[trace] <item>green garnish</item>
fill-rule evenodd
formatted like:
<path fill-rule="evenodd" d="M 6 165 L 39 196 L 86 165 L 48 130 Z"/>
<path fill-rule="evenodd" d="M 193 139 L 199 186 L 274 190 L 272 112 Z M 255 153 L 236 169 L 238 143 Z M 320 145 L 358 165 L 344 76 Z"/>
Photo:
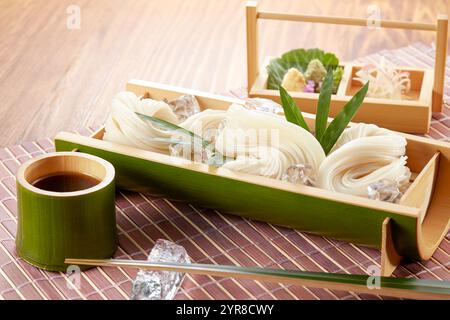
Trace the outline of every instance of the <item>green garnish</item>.
<path fill-rule="evenodd" d="M 137 115 L 143 119 L 151 122 L 155 125 L 159 127 L 168 131 L 173 132 L 183 137 L 185 139 L 177 140 L 172 139 L 174 138 L 169 138 L 166 140 L 163 138 L 159 138 L 158 137 L 159 141 L 171 143 L 181 143 L 187 145 L 195 145 L 199 146 L 212 155 L 208 159 L 208 163 L 206 164 L 220 166 L 224 164 L 229 159 L 216 150 L 213 143 L 211 143 L 200 136 L 194 133 L 179 126 L 164 120 L 154 117 L 135 112 Z"/>
<path fill-rule="evenodd" d="M 154 117 L 142 114 L 138 112 L 135 112 L 138 116 L 142 118 L 151 122 L 161 128 L 171 132 L 175 132 L 181 136 L 190 140 L 195 144 L 200 145 L 207 148 L 210 143 L 202 138 L 202 137 L 192 132 L 170 122 Z"/>
<path fill-rule="evenodd" d="M 316 129 L 315 136 L 321 145 L 327 156 L 361 105 L 367 93 L 369 84 L 368 82 L 347 102 L 343 108 L 327 127 L 327 122 L 332 91 L 333 77 L 332 72 L 328 72 L 321 89 L 318 101 L 318 105 L 316 115 Z M 299 109 L 293 99 L 281 86 L 279 89 L 283 110 L 284 109 L 286 120 L 295 124 L 311 132 L 308 127 Z"/>
<path fill-rule="evenodd" d="M 328 72 L 322 84 L 319 96 L 316 115 L 315 124 L 315 135 L 317 140 L 320 141 L 322 136 L 326 130 L 329 111 L 331 98 L 333 79 L 332 71 L 328 71 Z"/>
<path fill-rule="evenodd" d="M 268 75 L 268 81 L 267 88 L 278 90 L 280 87 L 284 76 L 290 68 L 296 68 L 303 73 L 305 73 L 310 62 L 315 59 L 319 60 L 322 63 L 326 70 L 334 70 L 338 68 L 339 64 L 339 59 L 332 53 L 327 53 L 322 50 L 316 48 L 314 49 L 296 49 L 285 53 L 279 58 L 272 59 L 267 67 Z"/>
<path fill-rule="evenodd" d="M 357 111 L 361 105 L 366 95 L 368 90 L 369 82 L 367 82 L 346 104 L 343 108 L 328 126 L 325 132 L 319 141 L 327 155 L 331 150 L 338 139 L 350 122 Z"/>
<path fill-rule="evenodd" d="M 279 89 L 283 110 L 284 108 L 284 112 L 286 120 L 290 122 L 298 125 L 305 129 L 305 130 L 310 131 L 308 126 L 294 100 L 282 86 L 281 85 Z"/>
<path fill-rule="evenodd" d="M 336 93 L 341 80 L 344 72 L 344 69 L 341 67 L 337 67 L 337 68 L 333 70 L 333 94 L 335 94 Z"/>

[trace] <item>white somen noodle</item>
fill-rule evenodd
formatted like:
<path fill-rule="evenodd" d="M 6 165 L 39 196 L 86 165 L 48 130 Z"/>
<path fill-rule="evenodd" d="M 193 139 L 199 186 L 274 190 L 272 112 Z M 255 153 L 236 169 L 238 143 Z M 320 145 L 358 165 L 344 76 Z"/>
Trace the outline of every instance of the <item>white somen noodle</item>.
<path fill-rule="evenodd" d="M 247 109 L 234 103 L 228 110 L 223 128 L 220 132 L 215 145 L 217 150 L 228 157 L 236 158 L 236 160 L 225 163 L 223 167 L 238 171 L 257 174 L 278 179 L 280 178 L 289 166 L 299 163 L 308 163 L 312 168 L 314 179 L 320 164 L 325 157 L 322 147 L 312 134 L 300 127 L 288 122 L 284 119 L 271 113 Z"/>
<path fill-rule="evenodd" d="M 168 142 L 160 141 L 154 138 L 171 138 L 171 133 L 153 125 L 136 114 L 138 112 L 149 116 L 153 116 L 176 124 L 178 121 L 176 116 L 173 112 L 169 105 L 162 101 L 157 101 L 150 99 L 144 99 L 140 100 L 136 95 L 130 92 L 121 92 L 115 96 L 112 102 L 112 112 L 105 125 L 105 134 L 103 139 L 107 141 L 111 141 L 147 150 L 165 153 L 168 151 Z"/>
<path fill-rule="evenodd" d="M 396 181 L 407 174 L 409 170 L 406 164 L 405 148 L 407 143 L 405 138 L 399 135 L 393 133 L 388 130 L 379 128 L 373 125 L 360 124 L 352 128 L 346 129 L 337 146 L 327 157 L 322 163 L 319 169 L 319 174 L 317 186 L 326 189 L 339 192 L 361 196 L 367 196 L 368 186 L 381 180 L 386 179 L 392 181 Z"/>

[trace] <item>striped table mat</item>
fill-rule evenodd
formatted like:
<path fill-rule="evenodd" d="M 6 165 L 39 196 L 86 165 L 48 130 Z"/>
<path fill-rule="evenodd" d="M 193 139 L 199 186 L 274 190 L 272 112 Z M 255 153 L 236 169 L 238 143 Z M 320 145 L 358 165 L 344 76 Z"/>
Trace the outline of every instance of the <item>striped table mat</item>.
<path fill-rule="evenodd" d="M 118 191 L 116 206 L 120 246 L 114 258 L 145 259 L 157 239 L 162 238 L 170 240 L 185 247 L 194 262 L 216 264 L 223 264 L 359 274 L 367 273 L 372 266 L 379 267 L 380 255 L 378 250 L 303 233 L 295 230 L 249 220 L 190 204 L 142 194 Z M 94 268 L 82 273 L 79 285 L 74 285 L 72 279 L 64 273 L 47 272 L 30 266 L 16 255 L 14 240 L 17 222 L 15 180 L 14 176 L 20 164 L 34 156 L 53 151 L 52 139 L 43 139 L 5 148 L 0 151 L 0 299 L 128 299 L 137 270 L 130 268 Z M 343 291 L 309 288 L 298 286 L 186 274 L 176 299 L 388 299 L 374 294 L 358 294 Z M 429 279 L 450 279 L 450 234 L 448 234 L 430 261 L 405 263 L 396 270 L 395 276 Z M 364 61 L 374 61 L 384 56 L 400 65 L 432 66 L 434 52 L 427 46 L 418 44 L 392 51 L 383 51 L 365 58 Z M 429 137 L 446 141 L 450 135 L 450 114 L 448 109 L 442 114 L 434 114 Z M 84 128 L 79 134 L 89 135 L 93 130 Z M 232 94 L 242 96 L 244 90 L 233 90 Z M 450 68 L 447 66 L 447 79 L 450 75 Z M 446 85 L 447 98 L 450 88 Z"/>

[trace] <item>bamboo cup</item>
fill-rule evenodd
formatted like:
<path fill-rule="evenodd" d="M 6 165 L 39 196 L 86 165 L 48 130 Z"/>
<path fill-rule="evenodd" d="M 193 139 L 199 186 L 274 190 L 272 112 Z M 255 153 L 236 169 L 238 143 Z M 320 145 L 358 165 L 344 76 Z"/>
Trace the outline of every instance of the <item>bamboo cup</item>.
<path fill-rule="evenodd" d="M 57 152 L 43 155 L 28 161 L 19 168 L 16 179 L 17 183 L 18 224 L 16 239 L 16 250 L 18 255 L 29 263 L 40 268 L 53 271 L 65 271 L 68 265 L 64 263 L 66 257 L 111 258 L 117 247 L 117 236 L 115 216 L 115 174 L 114 167 L 107 161 L 92 155 L 76 152 Z M 65 192 L 48 191 L 35 187 L 32 183 L 44 177 L 64 173 L 89 175 L 100 182 L 89 188 L 77 191 Z"/>

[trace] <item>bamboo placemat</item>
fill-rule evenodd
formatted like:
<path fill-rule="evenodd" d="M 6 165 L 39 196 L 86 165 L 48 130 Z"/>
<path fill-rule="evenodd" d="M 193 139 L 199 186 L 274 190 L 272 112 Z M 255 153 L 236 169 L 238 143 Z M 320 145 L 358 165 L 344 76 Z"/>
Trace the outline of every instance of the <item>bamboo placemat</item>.
<path fill-rule="evenodd" d="M 212 209 L 198 207 L 190 204 L 142 194 L 118 191 L 116 204 L 120 247 L 115 254 L 115 258 L 145 259 L 157 239 L 164 238 L 175 242 L 185 247 L 194 262 L 264 267 L 361 274 L 367 273 L 370 266 L 379 267 L 380 257 L 378 250 L 307 234 L 289 229 L 225 214 Z M 73 285 L 69 277 L 62 273 L 48 272 L 32 267 L 16 256 L 14 240 L 17 222 L 15 180 L 14 175 L 19 165 L 31 157 L 54 151 L 52 139 L 43 139 L 1 149 L 0 150 L 0 299 L 128 299 L 137 270 L 120 268 L 94 268 L 82 273 L 79 287 Z M 386 299 L 377 295 L 359 294 L 348 292 L 225 278 L 215 278 L 198 275 L 186 275 L 176 299 Z M 396 270 L 395 276 L 431 279 L 450 279 L 450 232 L 429 261 L 404 264 Z M 422 44 L 416 44 L 411 46 L 392 51 L 383 51 L 360 60 L 375 61 L 383 56 L 401 65 L 432 66 L 434 51 Z M 447 108 L 443 114 L 434 114 L 429 137 L 442 140 L 450 140 L 450 112 Z M 245 90 L 232 90 L 233 95 L 242 96 Z M 79 134 L 88 135 L 94 130 L 83 129 Z M 446 99 L 450 96 L 450 88 L 447 80 Z M 446 67 L 446 76 L 450 78 L 450 68 Z"/>

